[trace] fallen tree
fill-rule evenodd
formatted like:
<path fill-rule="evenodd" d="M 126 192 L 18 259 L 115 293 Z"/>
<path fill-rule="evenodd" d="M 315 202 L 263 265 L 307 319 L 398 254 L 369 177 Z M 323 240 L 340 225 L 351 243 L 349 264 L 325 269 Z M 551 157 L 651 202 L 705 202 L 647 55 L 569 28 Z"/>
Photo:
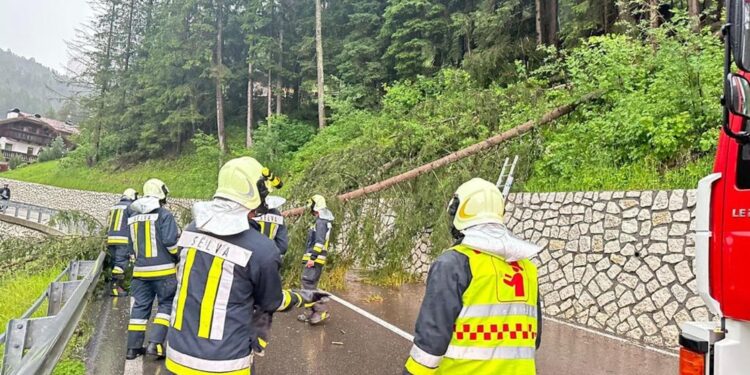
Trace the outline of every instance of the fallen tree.
<path fill-rule="evenodd" d="M 584 96 L 576 101 L 556 108 L 547 113 L 539 119 L 529 121 L 483 141 L 450 154 L 444 157 L 398 175 L 353 191 L 338 195 L 337 199 L 344 202 L 370 194 L 382 191 L 402 182 L 407 181 L 444 166 L 473 155 L 529 132 L 540 125 L 544 125 L 572 112 L 580 105 L 597 99 L 604 94 L 600 90 Z M 290 217 L 303 215 L 305 209 L 303 206 L 283 212 L 284 216 Z"/>

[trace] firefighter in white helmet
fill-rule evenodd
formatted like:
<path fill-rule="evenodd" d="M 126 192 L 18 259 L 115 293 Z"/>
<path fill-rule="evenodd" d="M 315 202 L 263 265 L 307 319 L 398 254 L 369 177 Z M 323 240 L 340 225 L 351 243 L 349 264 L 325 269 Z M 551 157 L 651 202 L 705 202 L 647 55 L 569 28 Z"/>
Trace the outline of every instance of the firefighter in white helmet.
<path fill-rule="evenodd" d="M 108 258 L 107 269 L 111 271 L 111 284 L 109 288 L 111 296 L 127 296 L 128 292 L 125 288 L 125 276 L 130 264 L 130 256 L 132 252 L 132 248 L 129 241 L 128 228 L 127 222 L 128 218 L 127 211 L 131 204 L 137 199 L 138 195 L 134 189 L 128 188 L 123 193 L 118 203 L 109 209 L 108 221 L 107 225 L 108 233 L 107 242 Z"/>
<path fill-rule="evenodd" d="M 129 209 L 128 223 L 130 231 L 130 238 L 135 256 L 135 262 L 131 287 L 131 293 L 134 299 L 128 326 L 127 359 L 133 359 L 144 353 L 164 359 L 164 342 L 169 324 L 170 314 L 177 284 L 176 277 L 176 265 L 178 261 L 177 242 L 179 230 L 173 214 L 164 207 L 169 191 L 163 181 L 156 179 L 149 179 L 144 185 L 143 191 L 144 197 L 133 202 Z M 153 304 L 158 299 L 158 308 L 150 331 L 148 348 L 143 349 L 143 343 Z"/>
<path fill-rule="evenodd" d="M 193 207 L 194 221 L 187 226 L 178 243 L 181 253 L 178 290 L 174 305 L 167 343 L 166 368 L 177 375 L 250 374 L 254 356 L 262 353 L 267 340 L 271 314 L 314 302 L 327 294 L 316 291 L 282 290 L 280 272 L 281 259 L 274 242 L 260 232 L 259 224 L 253 218 L 266 213 L 267 179 L 262 172 L 263 166 L 253 158 L 243 157 L 228 161 L 219 171 L 218 186 L 213 201 L 197 203 Z"/>
<path fill-rule="evenodd" d="M 315 223 L 309 228 L 306 251 L 303 257 L 303 269 L 301 279 L 302 288 L 309 290 L 316 290 L 318 286 L 324 267 L 327 262 L 328 253 L 331 246 L 330 241 L 332 233 L 334 216 L 328 208 L 324 197 L 320 195 L 314 195 L 308 201 L 308 206 L 309 211 L 315 218 Z M 307 322 L 312 325 L 317 325 L 331 317 L 326 304 L 326 298 L 325 300 L 312 304 L 306 304 L 307 311 L 298 316 L 298 321 Z"/>
<path fill-rule="evenodd" d="M 540 342 L 541 313 L 538 295 L 537 269 L 529 259 L 539 252 L 539 247 L 512 236 L 503 224 L 504 199 L 498 188 L 490 182 L 476 178 L 461 185 L 449 203 L 448 209 L 456 245 L 441 255 L 430 268 L 426 292 L 416 324 L 414 343 L 403 373 L 414 375 L 443 374 L 496 374 L 535 375 L 535 352 Z"/>

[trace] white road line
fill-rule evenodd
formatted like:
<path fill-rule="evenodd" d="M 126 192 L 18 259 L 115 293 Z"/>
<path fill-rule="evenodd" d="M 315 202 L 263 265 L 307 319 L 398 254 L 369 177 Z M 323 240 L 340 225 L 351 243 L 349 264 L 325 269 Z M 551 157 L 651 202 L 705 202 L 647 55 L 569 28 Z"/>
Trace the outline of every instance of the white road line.
<path fill-rule="evenodd" d="M 544 319 L 563 325 L 571 327 L 589 333 L 605 337 L 614 340 L 628 344 L 647 350 L 655 352 L 661 354 L 674 357 L 679 357 L 679 355 L 675 353 L 665 350 L 649 346 L 635 342 L 613 335 L 577 325 L 572 323 L 567 322 L 546 316 L 545 315 Z M 542 343 L 544 339 L 542 332 Z"/>
<path fill-rule="evenodd" d="M 387 322 L 368 312 L 347 301 L 336 296 L 331 293 L 330 298 L 335 301 L 359 314 L 382 326 L 383 327 L 412 342 L 414 338 L 414 336 L 408 333 L 392 324 Z"/>

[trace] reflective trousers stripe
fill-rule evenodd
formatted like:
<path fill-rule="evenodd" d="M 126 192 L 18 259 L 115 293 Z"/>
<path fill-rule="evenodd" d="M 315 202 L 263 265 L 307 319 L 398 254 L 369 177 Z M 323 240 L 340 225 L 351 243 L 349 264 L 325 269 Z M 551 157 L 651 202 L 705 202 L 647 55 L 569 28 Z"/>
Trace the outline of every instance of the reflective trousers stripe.
<path fill-rule="evenodd" d="M 186 301 L 189 282 L 189 276 L 193 265 L 197 250 L 191 247 L 187 252 L 184 269 L 182 271 L 178 299 L 177 307 L 175 311 L 173 327 L 178 330 L 182 330 L 183 315 Z"/>
<path fill-rule="evenodd" d="M 505 359 L 535 359 L 535 348 L 531 347 L 468 347 L 452 345 L 449 345 L 445 355 L 446 358 L 469 360 L 482 360 Z"/>
<path fill-rule="evenodd" d="M 140 256 L 139 252 L 140 252 L 138 236 L 138 228 L 139 224 L 140 223 L 136 222 L 131 225 L 131 238 L 133 242 L 133 249 L 136 256 Z"/>
<path fill-rule="evenodd" d="M 459 316 L 461 318 L 492 317 L 519 316 L 526 316 L 536 318 L 538 310 L 536 306 L 524 303 L 503 303 L 501 304 L 471 305 L 465 306 L 462 309 Z"/>
<path fill-rule="evenodd" d="M 234 375 L 236 374 L 249 375 L 253 359 L 252 354 L 242 358 L 226 360 L 212 360 L 195 357 L 187 354 L 181 353 L 167 345 L 167 369 L 177 374 L 211 374 Z"/>
<path fill-rule="evenodd" d="M 123 274 L 125 273 L 123 269 L 122 268 L 118 266 L 114 266 L 112 270 L 112 274 Z"/>
<path fill-rule="evenodd" d="M 114 231 L 118 231 L 121 229 L 122 219 L 122 215 L 123 211 L 122 209 L 118 209 L 113 223 L 113 227 Z"/>
<path fill-rule="evenodd" d="M 111 245 L 122 244 L 128 244 L 128 237 L 124 236 L 108 236 L 107 243 Z"/>
<path fill-rule="evenodd" d="M 133 277 L 148 278 L 160 277 L 165 276 L 172 275 L 176 274 L 176 269 L 174 264 L 170 263 L 166 264 L 154 266 L 138 266 L 134 267 L 133 272 Z"/>
<path fill-rule="evenodd" d="M 210 333 L 215 301 L 221 275 L 223 267 L 224 259 L 218 257 L 214 257 L 212 264 L 209 270 L 201 306 L 200 319 L 198 333 L 198 337 L 205 338 L 209 338 Z"/>

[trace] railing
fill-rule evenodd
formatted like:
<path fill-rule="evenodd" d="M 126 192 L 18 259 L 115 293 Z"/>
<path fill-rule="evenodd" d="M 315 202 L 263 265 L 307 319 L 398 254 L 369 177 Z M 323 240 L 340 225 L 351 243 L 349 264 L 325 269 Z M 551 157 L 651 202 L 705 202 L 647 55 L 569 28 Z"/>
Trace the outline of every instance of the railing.
<path fill-rule="evenodd" d="M 48 288 L 20 318 L 11 320 L 8 324 L 5 334 L 0 336 L 0 341 L 5 343 L 3 365 L 0 374 L 4 375 L 39 374 L 50 374 L 62 355 L 80 319 L 89 296 L 94 289 L 102 268 L 105 254 L 101 252 L 96 261 L 74 261 L 51 283 Z M 48 304 L 46 317 L 31 318 L 46 300 Z M 67 275 L 68 281 L 60 281 Z"/>
<path fill-rule="evenodd" d="M 19 157 L 25 162 L 29 162 L 37 159 L 37 156 L 26 153 L 11 151 L 3 149 L 2 152 L 3 157 L 7 160 L 9 160 L 14 157 Z"/>
<path fill-rule="evenodd" d="M 60 211 L 27 203 L 10 201 L 6 210 L 0 210 L 0 214 L 13 217 L 25 221 L 17 224 L 26 225 L 33 222 L 45 228 L 38 227 L 32 228 L 46 232 L 46 228 L 51 228 L 55 233 L 50 234 L 71 234 L 88 235 L 92 234 L 92 229 L 87 227 L 84 223 L 80 222 L 76 223 L 65 223 L 53 222 L 52 220 Z"/>

